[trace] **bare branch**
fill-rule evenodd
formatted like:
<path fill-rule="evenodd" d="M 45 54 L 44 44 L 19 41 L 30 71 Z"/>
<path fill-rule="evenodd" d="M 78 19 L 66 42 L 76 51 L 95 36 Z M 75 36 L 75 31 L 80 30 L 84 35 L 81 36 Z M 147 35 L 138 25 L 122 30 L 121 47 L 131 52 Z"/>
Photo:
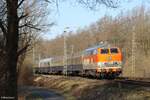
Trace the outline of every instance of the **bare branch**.
<path fill-rule="evenodd" d="M 37 30 L 41 31 L 40 30 L 42 29 L 35 27 L 34 25 L 30 26 L 32 25 L 27 25 L 27 27 Z"/>
<path fill-rule="evenodd" d="M 119 0 L 77 0 L 78 3 L 79 1 L 79 3 L 84 5 L 88 8 L 92 9 L 92 10 L 99 6 L 99 5 L 103 4 L 108 7 L 115 8 L 119 7 L 118 6 Z"/>
<path fill-rule="evenodd" d="M 0 18 L 0 27 L 5 36 L 7 35 L 7 31 L 3 24 L 3 23 Z"/>
<path fill-rule="evenodd" d="M 25 0 L 21 0 L 18 5 L 17 8 L 19 8 Z"/>
<path fill-rule="evenodd" d="M 36 25 L 32 25 L 32 24 L 27 23 L 18 27 L 20 28 L 27 27 L 37 30 L 41 30 L 41 29 L 36 27 Z"/>
<path fill-rule="evenodd" d="M 28 16 L 28 14 L 22 14 L 18 19 L 20 20 Z"/>
<path fill-rule="evenodd" d="M 25 52 L 26 52 L 27 48 L 30 46 L 27 42 L 26 45 L 24 47 L 19 50 L 18 49 L 17 56 L 19 56 Z"/>

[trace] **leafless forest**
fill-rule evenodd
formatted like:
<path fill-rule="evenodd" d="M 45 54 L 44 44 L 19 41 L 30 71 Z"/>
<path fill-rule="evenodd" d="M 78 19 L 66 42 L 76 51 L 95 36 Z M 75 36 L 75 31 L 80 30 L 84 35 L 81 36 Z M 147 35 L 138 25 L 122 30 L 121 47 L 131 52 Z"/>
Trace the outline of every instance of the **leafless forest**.
<path fill-rule="evenodd" d="M 122 49 L 124 62 L 123 69 L 123 76 L 128 76 L 135 77 L 133 76 L 140 77 L 150 77 L 150 72 L 149 68 L 150 64 L 150 16 L 150 10 L 149 10 L 143 5 L 140 6 L 135 8 L 130 11 L 124 12 L 120 12 L 120 14 L 115 17 L 109 16 L 107 14 L 96 22 L 87 27 L 80 29 L 75 32 L 69 32 L 65 33 L 66 37 L 67 45 L 67 53 L 69 56 L 72 52 L 75 53 L 79 52 L 93 45 L 97 44 L 101 41 L 106 41 L 113 46 L 116 46 L 121 48 Z M 38 61 L 39 56 L 39 54 L 41 58 L 54 57 L 59 56 L 63 56 L 64 50 L 63 52 L 64 42 L 64 34 L 58 36 L 54 39 L 48 40 L 41 40 L 38 45 L 35 46 L 35 60 Z M 135 60 L 134 62 L 132 58 L 134 56 L 135 56 Z M 133 38 L 134 40 L 134 45 L 133 42 Z M 135 62 L 135 65 L 132 64 Z"/>

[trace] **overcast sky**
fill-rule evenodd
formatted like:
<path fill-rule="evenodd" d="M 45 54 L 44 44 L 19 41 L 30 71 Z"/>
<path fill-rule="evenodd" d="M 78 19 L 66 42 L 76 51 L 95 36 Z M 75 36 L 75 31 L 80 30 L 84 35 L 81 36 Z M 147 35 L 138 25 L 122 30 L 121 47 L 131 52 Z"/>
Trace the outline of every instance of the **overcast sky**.
<path fill-rule="evenodd" d="M 53 21 L 57 24 L 52 27 L 51 27 L 50 31 L 46 32 L 46 35 L 45 33 L 44 38 L 50 39 L 55 37 L 59 34 L 62 34 L 65 28 L 65 27 L 69 27 L 68 31 L 75 31 L 80 28 L 83 28 L 90 25 L 91 24 L 97 21 L 102 17 L 107 14 L 108 15 L 110 15 L 114 17 L 122 11 L 126 11 L 130 10 L 135 7 L 140 6 L 142 3 L 143 2 L 146 6 L 147 4 L 148 3 L 143 0 L 126 0 L 124 1 L 129 1 L 120 4 L 119 8 L 114 9 L 105 7 L 104 5 L 101 5 L 98 10 L 94 11 L 92 11 L 82 6 L 72 2 L 60 2 L 59 5 L 58 9 L 53 11 L 48 18 L 48 21 L 52 22 Z"/>

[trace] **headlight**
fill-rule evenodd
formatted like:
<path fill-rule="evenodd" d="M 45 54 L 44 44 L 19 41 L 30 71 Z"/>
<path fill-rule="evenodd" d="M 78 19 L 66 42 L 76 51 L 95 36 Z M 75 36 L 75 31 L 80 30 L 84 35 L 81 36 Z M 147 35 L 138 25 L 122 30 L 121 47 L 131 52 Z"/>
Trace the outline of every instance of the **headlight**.
<path fill-rule="evenodd" d="M 116 61 L 114 62 L 98 62 L 98 66 L 101 67 L 119 67 L 123 64 L 120 62 Z"/>
<path fill-rule="evenodd" d="M 123 63 L 116 61 L 118 62 L 113 62 L 113 65 L 116 66 L 121 66 L 122 64 Z"/>
<path fill-rule="evenodd" d="M 98 66 L 101 67 L 105 67 L 105 62 L 98 62 Z"/>

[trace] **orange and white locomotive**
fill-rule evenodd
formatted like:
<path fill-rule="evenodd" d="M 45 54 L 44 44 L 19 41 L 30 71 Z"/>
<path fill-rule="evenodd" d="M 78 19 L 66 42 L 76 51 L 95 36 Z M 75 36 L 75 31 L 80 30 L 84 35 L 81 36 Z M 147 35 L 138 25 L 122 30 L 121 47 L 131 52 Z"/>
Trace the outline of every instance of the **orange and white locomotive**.
<path fill-rule="evenodd" d="M 99 77 L 115 77 L 119 75 L 121 73 L 122 69 L 122 54 L 120 49 L 116 47 L 107 47 L 100 45 L 101 46 L 96 46 L 85 50 L 82 57 L 83 71 L 84 74 L 87 75 Z"/>

